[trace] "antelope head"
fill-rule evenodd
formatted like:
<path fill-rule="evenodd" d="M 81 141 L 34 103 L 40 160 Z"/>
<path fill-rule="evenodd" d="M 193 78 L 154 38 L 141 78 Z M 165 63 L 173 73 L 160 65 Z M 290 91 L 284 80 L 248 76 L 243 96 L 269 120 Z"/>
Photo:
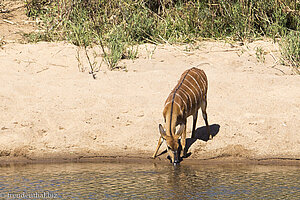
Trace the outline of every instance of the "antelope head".
<path fill-rule="evenodd" d="M 183 124 L 181 124 L 179 129 L 176 134 L 175 132 L 176 132 L 175 126 L 172 130 L 173 131 L 167 129 L 167 131 L 166 132 L 161 124 L 159 124 L 159 129 L 161 136 L 166 142 L 167 146 L 167 150 L 173 164 L 175 165 L 179 164 L 180 161 L 179 160 L 180 155 L 179 148 L 179 138 L 182 134 L 185 127 L 185 125 Z"/>

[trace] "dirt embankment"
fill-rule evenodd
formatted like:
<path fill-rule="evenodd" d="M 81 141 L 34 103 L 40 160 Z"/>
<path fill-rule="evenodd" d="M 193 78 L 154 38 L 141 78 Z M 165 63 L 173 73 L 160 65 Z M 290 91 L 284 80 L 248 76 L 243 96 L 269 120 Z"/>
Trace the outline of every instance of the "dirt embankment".
<path fill-rule="evenodd" d="M 222 158 L 231 162 L 245 159 L 250 160 L 300 160 L 300 76 L 292 74 L 290 68 L 280 65 L 279 59 L 280 55 L 277 45 L 267 41 L 259 41 L 241 46 L 220 42 L 203 42 L 193 45 L 178 46 L 162 45 L 143 45 L 139 47 L 139 58 L 133 61 L 124 59 L 119 66 L 126 66 L 128 71 L 108 71 L 103 63 L 95 81 L 88 73 L 88 64 L 83 52 L 80 59 L 85 72 L 79 72 L 76 47 L 66 43 L 54 43 L 20 44 L 10 40 L 3 30 L 0 38 L 7 40 L 0 50 L 0 161 L 54 159 L 82 159 L 110 157 L 115 158 L 149 158 L 155 149 L 159 135 L 158 124 L 163 122 L 162 113 L 164 101 L 184 70 L 192 66 L 197 66 L 206 72 L 209 80 L 208 103 L 208 117 L 214 136 L 213 140 L 206 141 L 204 122 L 200 113 L 198 118 L 197 131 L 198 140 L 187 140 L 191 156 L 184 161 L 192 161 Z M 89 50 L 91 57 L 101 64 L 101 53 L 98 48 Z M 257 60 L 257 47 L 264 49 L 264 63 Z M 1 14 L 1 31 L 4 26 L 18 26 L 3 21 L 3 14 Z M 191 119 L 188 119 L 188 137 L 190 137 Z M 166 160 L 166 154 L 162 154 L 158 159 Z M 97 58 L 93 56 L 94 52 L 98 54 Z M 163 144 L 161 151 L 166 148 Z"/>

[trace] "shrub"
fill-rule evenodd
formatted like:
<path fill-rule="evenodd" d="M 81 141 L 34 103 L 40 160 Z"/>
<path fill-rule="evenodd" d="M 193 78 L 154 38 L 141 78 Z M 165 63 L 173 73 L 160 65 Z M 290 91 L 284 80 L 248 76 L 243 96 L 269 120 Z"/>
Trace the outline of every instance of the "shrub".
<path fill-rule="evenodd" d="M 184 43 L 189 42 L 203 38 L 225 38 L 230 37 L 236 40 L 244 40 L 266 36 L 274 38 L 284 37 L 282 44 L 283 56 L 288 52 L 298 55 L 299 48 L 292 46 L 299 44 L 299 37 L 292 36 L 290 32 L 299 33 L 300 21 L 300 5 L 299 1 L 293 0 L 271 0 L 267 1 L 263 0 L 184 0 L 166 0 L 162 1 L 144 0 L 120 0 L 116 1 L 104 0 L 58 0 L 54 1 L 46 0 L 26 0 L 27 16 L 39 16 L 43 21 L 42 32 L 36 37 L 32 37 L 36 40 L 63 40 L 67 39 L 76 45 L 82 46 L 87 46 L 93 43 L 100 44 L 104 52 L 106 61 L 111 69 L 115 68 L 118 62 L 129 47 L 136 44 L 148 42 L 157 43 Z M 299 57 L 290 61 L 299 66 Z M 289 42 L 289 38 L 294 38 Z M 289 59 L 290 56 L 284 56 Z"/>

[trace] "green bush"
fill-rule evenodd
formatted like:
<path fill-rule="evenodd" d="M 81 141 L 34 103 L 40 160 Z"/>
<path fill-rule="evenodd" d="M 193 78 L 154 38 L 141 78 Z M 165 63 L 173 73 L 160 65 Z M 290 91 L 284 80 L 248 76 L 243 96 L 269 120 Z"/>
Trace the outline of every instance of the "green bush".
<path fill-rule="evenodd" d="M 300 32 L 296 32 L 292 31 L 287 34 L 287 35 L 283 37 L 280 43 L 282 55 L 285 63 L 291 65 L 299 75 L 300 73 Z"/>
<path fill-rule="evenodd" d="M 45 31 L 41 33 L 37 37 L 33 37 L 34 41 L 43 40 L 68 40 L 76 45 L 83 46 L 88 46 L 93 43 L 100 44 L 105 52 L 105 59 L 111 69 L 115 68 L 118 62 L 130 46 L 146 42 L 159 43 L 169 42 L 170 43 L 184 43 L 194 41 L 203 38 L 214 38 L 214 39 L 231 37 L 236 40 L 244 40 L 266 36 L 273 38 L 287 38 L 282 44 L 282 50 L 291 49 L 299 50 L 299 48 L 289 47 L 284 46 L 289 45 L 299 44 L 299 37 L 288 36 L 290 32 L 294 32 L 299 33 L 300 21 L 300 5 L 299 1 L 293 0 L 271 0 L 267 1 L 263 0 L 173 0 L 156 1 L 150 0 L 120 0 L 116 1 L 104 0 L 58 0 L 54 1 L 38 0 L 26 0 L 27 16 L 38 16 L 44 21 L 42 29 Z M 288 42 L 288 37 L 294 38 L 294 43 Z M 299 59 L 295 59 L 294 62 L 299 63 Z"/>

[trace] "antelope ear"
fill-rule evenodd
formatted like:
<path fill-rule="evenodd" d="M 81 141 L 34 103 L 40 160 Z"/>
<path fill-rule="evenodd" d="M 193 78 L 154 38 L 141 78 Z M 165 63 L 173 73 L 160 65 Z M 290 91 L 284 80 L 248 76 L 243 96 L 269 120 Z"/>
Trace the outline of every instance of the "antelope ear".
<path fill-rule="evenodd" d="M 160 133 L 163 138 L 166 138 L 166 133 L 164 129 L 160 123 L 159 125 L 159 129 Z"/>
<path fill-rule="evenodd" d="M 179 129 L 176 134 L 176 135 L 181 136 L 185 128 L 185 124 L 181 124 Z"/>

